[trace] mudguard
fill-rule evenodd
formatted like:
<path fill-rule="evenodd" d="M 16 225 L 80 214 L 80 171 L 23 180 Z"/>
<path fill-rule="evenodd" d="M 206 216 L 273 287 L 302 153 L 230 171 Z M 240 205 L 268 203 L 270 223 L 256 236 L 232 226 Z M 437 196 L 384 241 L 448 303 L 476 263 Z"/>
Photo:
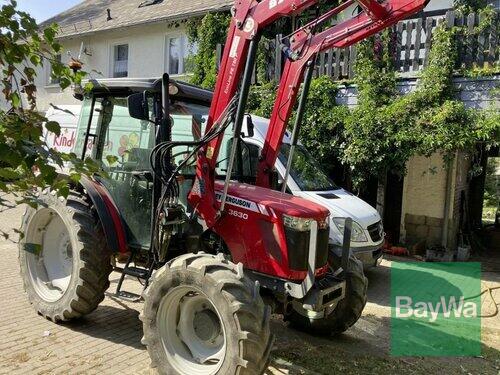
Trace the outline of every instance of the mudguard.
<path fill-rule="evenodd" d="M 98 181 L 82 176 L 80 180 L 80 185 L 85 189 L 87 194 L 91 200 L 96 210 L 102 225 L 107 243 L 108 249 L 114 253 L 127 253 L 128 251 L 125 229 L 119 212 L 111 197 L 107 191 Z"/>

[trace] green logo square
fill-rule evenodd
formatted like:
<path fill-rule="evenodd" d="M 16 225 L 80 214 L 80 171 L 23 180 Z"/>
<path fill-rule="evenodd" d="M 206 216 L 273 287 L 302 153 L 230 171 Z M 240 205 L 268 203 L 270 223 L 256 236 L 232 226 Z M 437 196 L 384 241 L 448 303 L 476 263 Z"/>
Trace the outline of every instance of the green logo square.
<path fill-rule="evenodd" d="M 480 296 L 481 286 L 481 263 L 431 263 L 409 262 L 392 262 L 391 273 L 391 355 L 396 356 L 475 356 L 481 354 L 481 300 Z"/>

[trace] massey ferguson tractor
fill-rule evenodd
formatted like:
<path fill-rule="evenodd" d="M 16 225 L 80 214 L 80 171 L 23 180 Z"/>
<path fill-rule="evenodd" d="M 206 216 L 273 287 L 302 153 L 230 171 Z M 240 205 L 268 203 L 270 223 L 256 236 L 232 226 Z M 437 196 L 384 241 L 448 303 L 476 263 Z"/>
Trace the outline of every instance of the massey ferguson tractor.
<path fill-rule="evenodd" d="M 422 9 L 426 0 L 348 1 L 332 9 L 283 40 L 283 52 L 287 59 L 267 135 L 254 178 L 234 172 L 241 155 L 242 125 L 259 38 L 264 28 L 281 17 L 295 15 L 316 4 L 315 0 L 237 0 L 232 11 L 232 19 L 214 93 L 171 79 L 166 74 L 160 79 L 118 79 L 95 82 L 92 92 L 78 95 L 83 102 L 74 151 L 83 159 L 90 157 L 101 165 L 103 172 L 75 183 L 66 199 L 48 191 L 40 192 L 38 209 L 28 208 L 23 220 L 24 237 L 20 245 L 19 258 L 24 285 L 30 301 L 38 313 L 55 322 L 72 320 L 93 312 L 104 298 L 112 270 L 122 273 L 115 294 L 122 298 L 145 301 L 142 314 L 144 338 L 154 368 L 165 374 L 261 374 L 267 367 L 273 340 L 269 324 L 272 309 L 295 326 L 313 333 L 340 333 L 352 326 L 359 318 L 366 302 L 367 282 L 360 263 L 349 253 L 350 219 L 346 219 L 342 255 L 329 251 L 329 218 L 327 210 L 318 204 L 276 190 L 276 174 L 273 168 L 299 89 L 303 87 L 294 125 L 294 134 L 298 134 L 317 54 L 325 49 L 346 47 L 371 35 Z M 357 16 L 332 26 L 331 18 L 356 2 L 361 10 Z M 126 276 L 139 280 L 145 286 L 141 296 L 121 290 Z M 246 131 L 252 130 L 247 118 Z"/>

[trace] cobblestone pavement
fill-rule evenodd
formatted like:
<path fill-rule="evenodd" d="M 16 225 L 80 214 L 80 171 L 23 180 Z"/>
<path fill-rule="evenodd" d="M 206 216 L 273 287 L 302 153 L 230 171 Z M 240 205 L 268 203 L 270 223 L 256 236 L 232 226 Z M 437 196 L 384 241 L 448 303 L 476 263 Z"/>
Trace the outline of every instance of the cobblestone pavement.
<path fill-rule="evenodd" d="M 142 303 L 131 303 L 116 299 L 113 294 L 119 275 L 114 272 L 111 276 L 111 286 L 104 301 L 95 312 L 78 321 L 62 324 L 55 324 L 37 315 L 27 301 L 19 275 L 14 231 L 10 230 L 11 238 L 7 240 L 0 240 L 0 251 L 3 269 L 0 285 L 2 293 L 0 301 L 0 374 L 98 374 L 150 374 L 149 358 L 145 347 L 141 345 L 142 327 L 138 316 Z M 345 373 L 376 373 L 378 368 L 387 373 L 407 368 L 414 374 L 421 365 L 427 371 L 447 366 L 453 366 L 446 373 L 457 373 L 461 370 L 475 374 L 474 369 L 485 369 L 484 373 L 499 373 L 500 360 L 489 360 L 478 358 L 447 361 L 420 359 L 415 362 L 388 358 L 390 336 L 389 325 L 390 310 L 389 303 L 388 262 L 384 261 L 381 267 L 367 271 L 370 281 L 369 302 L 360 321 L 340 338 L 319 338 L 303 334 L 286 327 L 280 319 L 273 319 L 272 328 L 277 337 L 273 354 L 272 366 L 267 374 L 293 374 L 318 373 L 318 359 L 341 365 L 337 370 L 350 369 Z M 18 227 L 23 209 L 15 206 L 0 210 L 0 230 Z M 498 354 L 500 340 L 498 320 L 487 323 L 496 328 L 488 339 L 495 344 L 494 356 Z M 311 365 L 312 370 L 297 366 L 292 359 L 301 357 L 306 351 L 311 357 L 310 362 L 296 361 L 303 366 Z M 125 290 L 137 290 L 141 285 L 128 279 L 125 284 Z M 365 364 L 374 371 L 366 372 Z M 333 373 L 328 368 L 324 368 L 325 373 Z M 489 281 L 498 285 L 498 279 Z"/>

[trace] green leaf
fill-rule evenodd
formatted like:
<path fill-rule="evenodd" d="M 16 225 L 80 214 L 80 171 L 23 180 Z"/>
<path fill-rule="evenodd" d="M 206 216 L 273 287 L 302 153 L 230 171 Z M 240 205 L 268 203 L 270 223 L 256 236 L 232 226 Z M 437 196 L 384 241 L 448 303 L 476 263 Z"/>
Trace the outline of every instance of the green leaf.
<path fill-rule="evenodd" d="M 13 180 L 17 179 L 21 177 L 14 169 L 10 168 L 0 168 L 0 177 L 1 177 L 7 180 Z"/>
<path fill-rule="evenodd" d="M 15 108 L 19 108 L 21 105 L 21 100 L 20 96 L 17 92 L 13 92 L 10 97 L 11 102 L 13 107 Z"/>
<path fill-rule="evenodd" d="M 71 173 L 70 176 L 70 178 L 73 182 L 78 183 L 80 182 L 81 178 L 81 174 L 79 173 Z"/>
<path fill-rule="evenodd" d="M 40 255 L 42 251 L 42 245 L 40 244 L 29 243 L 25 243 L 23 247 L 23 250 L 29 253 L 36 255 Z"/>
<path fill-rule="evenodd" d="M 56 30 L 52 26 L 47 28 L 43 31 L 44 35 L 44 36 L 47 42 L 52 43 L 53 43 L 56 34 Z"/>
<path fill-rule="evenodd" d="M 95 85 L 91 82 L 87 82 L 84 87 L 84 91 L 88 93 L 89 93 L 93 90 L 94 86 Z"/>
<path fill-rule="evenodd" d="M 60 82 L 60 86 L 63 90 L 67 88 L 71 85 L 71 82 L 69 78 L 65 77 L 61 77 Z"/>
<path fill-rule="evenodd" d="M 35 66 L 40 66 L 42 62 L 42 60 L 40 56 L 32 54 L 30 57 L 30 62 Z"/>
<path fill-rule="evenodd" d="M 60 187 L 58 190 L 58 194 L 63 197 L 66 198 L 68 197 L 70 190 L 68 185 L 67 185 Z"/>
<path fill-rule="evenodd" d="M 114 164 L 119 160 L 118 157 L 117 157 L 113 155 L 108 155 L 107 154 L 106 159 L 109 164 L 109 165 L 113 165 Z"/>
<path fill-rule="evenodd" d="M 51 132 L 57 135 L 58 136 L 60 136 L 61 132 L 61 129 L 60 124 L 54 121 L 48 121 L 45 125 L 46 129 Z"/>

